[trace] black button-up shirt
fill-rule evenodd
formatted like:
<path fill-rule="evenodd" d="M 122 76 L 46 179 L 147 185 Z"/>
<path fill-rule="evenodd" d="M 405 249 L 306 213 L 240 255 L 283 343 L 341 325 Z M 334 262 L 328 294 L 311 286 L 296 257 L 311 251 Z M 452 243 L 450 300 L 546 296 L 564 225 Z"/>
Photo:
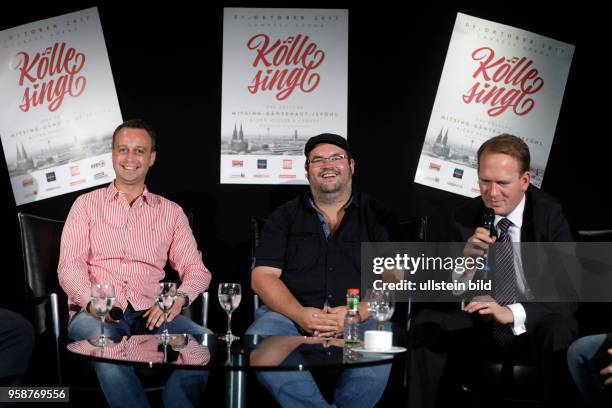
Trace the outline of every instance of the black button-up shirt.
<path fill-rule="evenodd" d="M 354 190 L 353 196 L 346 208 L 345 213 L 337 230 L 326 238 L 317 210 L 313 207 L 309 193 L 302 195 L 281 206 L 271 214 L 263 228 L 256 254 L 255 266 L 266 266 L 282 269 L 281 279 L 302 306 L 322 308 L 327 297 L 330 307 L 334 307 L 346 304 L 346 292 L 348 288 L 359 288 L 361 283 L 360 271 L 361 242 L 384 242 L 391 241 L 396 227 L 395 219 L 390 212 L 366 194 Z"/>

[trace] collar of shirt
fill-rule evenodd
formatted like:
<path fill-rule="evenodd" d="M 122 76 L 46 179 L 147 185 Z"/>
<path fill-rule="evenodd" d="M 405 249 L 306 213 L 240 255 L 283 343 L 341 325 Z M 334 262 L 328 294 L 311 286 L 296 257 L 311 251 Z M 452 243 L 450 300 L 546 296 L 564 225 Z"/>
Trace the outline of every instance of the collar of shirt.
<path fill-rule="evenodd" d="M 143 197 L 143 201 L 151 207 L 155 207 L 159 202 L 159 197 L 152 193 L 151 194 L 145 184 L 144 190 L 141 196 Z M 106 197 L 106 201 L 110 201 L 110 200 L 115 198 L 123 193 L 116 188 L 114 182 L 111 182 L 107 189 Z"/>
<path fill-rule="evenodd" d="M 307 197 L 309 207 L 315 210 L 315 211 L 323 229 L 324 235 L 327 240 L 331 234 L 331 230 L 329 224 L 328 224 L 324 215 L 317 207 L 311 194 L 310 193 Z M 352 193 L 346 205 L 343 207 L 345 211 L 354 202 L 353 197 L 354 197 Z M 354 205 L 358 207 L 357 203 Z"/>
<path fill-rule="evenodd" d="M 524 194 L 522 199 L 513 211 L 505 217 L 497 215 L 495 217 L 494 223 L 498 233 L 500 232 L 498 226 L 499 221 L 503 218 L 506 218 L 511 221 L 513 225 L 509 228 L 509 232 L 513 242 L 520 242 L 520 231 L 522 226 L 523 220 L 523 215 L 525 207 L 525 203 L 526 199 Z"/>

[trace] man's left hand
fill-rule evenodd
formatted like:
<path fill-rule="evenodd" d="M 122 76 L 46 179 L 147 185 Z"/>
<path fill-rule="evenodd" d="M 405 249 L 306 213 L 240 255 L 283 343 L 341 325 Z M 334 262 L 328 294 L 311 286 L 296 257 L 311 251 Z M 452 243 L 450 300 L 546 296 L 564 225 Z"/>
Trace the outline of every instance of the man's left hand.
<path fill-rule="evenodd" d="M 336 337 L 342 335 L 343 331 L 344 318 L 347 312 L 347 306 L 339 306 L 334 308 L 326 307 L 323 309 L 327 317 L 337 322 L 338 326 L 338 330 L 330 332 L 315 332 L 313 336 L 324 337 Z"/>
<path fill-rule="evenodd" d="M 154 305 L 143 314 L 143 317 L 147 319 L 146 325 L 147 329 L 152 330 L 156 327 L 160 327 L 163 323 L 164 319 L 164 314 L 160 307 L 156 305 Z M 179 314 L 181 313 L 181 310 L 185 303 L 185 298 L 181 296 L 177 296 L 176 300 L 172 308 L 168 311 L 167 321 L 170 322 Z"/>
<path fill-rule="evenodd" d="M 514 320 L 514 316 L 510 308 L 500 305 L 490 296 L 477 296 L 466 306 L 464 310 L 469 313 L 477 312 L 481 315 L 490 315 L 494 320 L 500 324 L 511 324 Z"/>

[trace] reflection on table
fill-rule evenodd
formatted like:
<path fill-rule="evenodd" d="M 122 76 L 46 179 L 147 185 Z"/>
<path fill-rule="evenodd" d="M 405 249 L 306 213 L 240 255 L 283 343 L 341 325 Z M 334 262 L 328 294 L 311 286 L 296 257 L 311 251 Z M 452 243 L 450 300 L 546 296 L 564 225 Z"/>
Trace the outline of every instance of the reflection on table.
<path fill-rule="evenodd" d="M 168 364 L 192 366 L 206 366 L 210 361 L 211 355 L 208 347 L 202 343 L 202 339 L 197 339 L 193 335 L 181 334 L 171 335 L 169 342 L 161 341 L 159 335 L 149 335 L 127 336 L 117 339 L 108 338 L 104 347 L 98 346 L 97 339 L 84 340 L 67 344 L 68 351 L 97 359 L 122 361 L 126 362 L 145 363 L 150 365 L 159 364 Z"/>
<path fill-rule="evenodd" d="M 362 353 L 344 345 L 343 340 L 300 336 L 262 336 L 244 335 L 238 340 L 231 342 L 218 341 L 217 336 L 213 334 L 200 336 L 174 334 L 172 339 L 165 344 L 158 335 L 138 335 L 113 339 L 109 338 L 105 347 L 98 347 L 96 339 L 77 341 L 67 345 L 68 351 L 85 358 L 96 361 L 112 361 L 122 364 L 171 365 L 177 367 L 209 369 L 222 368 L 228 370 L 305 370 L 323 368 L 334 368 L 368 366 L 386 363 L 400 355 L 396 354 L 372 353 Z"/>

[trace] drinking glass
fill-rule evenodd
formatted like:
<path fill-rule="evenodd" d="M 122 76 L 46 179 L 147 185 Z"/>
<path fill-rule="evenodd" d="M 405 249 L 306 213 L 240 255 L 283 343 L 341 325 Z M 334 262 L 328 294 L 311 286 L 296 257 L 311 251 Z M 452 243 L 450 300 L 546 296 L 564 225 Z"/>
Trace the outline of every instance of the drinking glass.
<path fill-rule="evenodd" d="M 164 319 L 163 329 L 160 335 L 161 342 L 167 342 L 173 338 L 169 335 L 167 327 L 167 317 L 168 313 L 173 306 L 176 300 L 177 296 L 177 290 L 175 282 L 161 282 L 160 285 L 160 292 L 155 298 L 157 306 L 163 311 Z"/>
<path fill-rule="evenodd" d="M 236 283 L 220 283 L 218 289 L 218 298 L 222 307 L 228 315 L 228 330 L 226 334 L 220 337 L 223 340 L 230 342 L 240 338 L 232 334 L 231 329 L 231 320 L 232 312 L 239 306 L 241 299 L 241 285 Z"/>
<path fill-rule="evenodd" d="M 384 290 L 369 289 L 366 295 L 366 300 L 368 307 L 368 311 L 374 316 L 377 321 L 377 330 L 384 330 L 384 323 L 391 318 L 394 312 L 394 302 L 392 292 Z"/>
<path fill-rule="evenodd" d="M 101 327 L 101 333 L 97 342 L 98 346 L 103 347 L 106 345 L 106 338 L 104 332 L 105 316 L 112 308 L 115 298 L 115 294 L 113 285 L 109 283 L 97 283 L 92 285 L 91 290 L 91 296 L 92 310 L 99 319 L 100 317 Z"/>

